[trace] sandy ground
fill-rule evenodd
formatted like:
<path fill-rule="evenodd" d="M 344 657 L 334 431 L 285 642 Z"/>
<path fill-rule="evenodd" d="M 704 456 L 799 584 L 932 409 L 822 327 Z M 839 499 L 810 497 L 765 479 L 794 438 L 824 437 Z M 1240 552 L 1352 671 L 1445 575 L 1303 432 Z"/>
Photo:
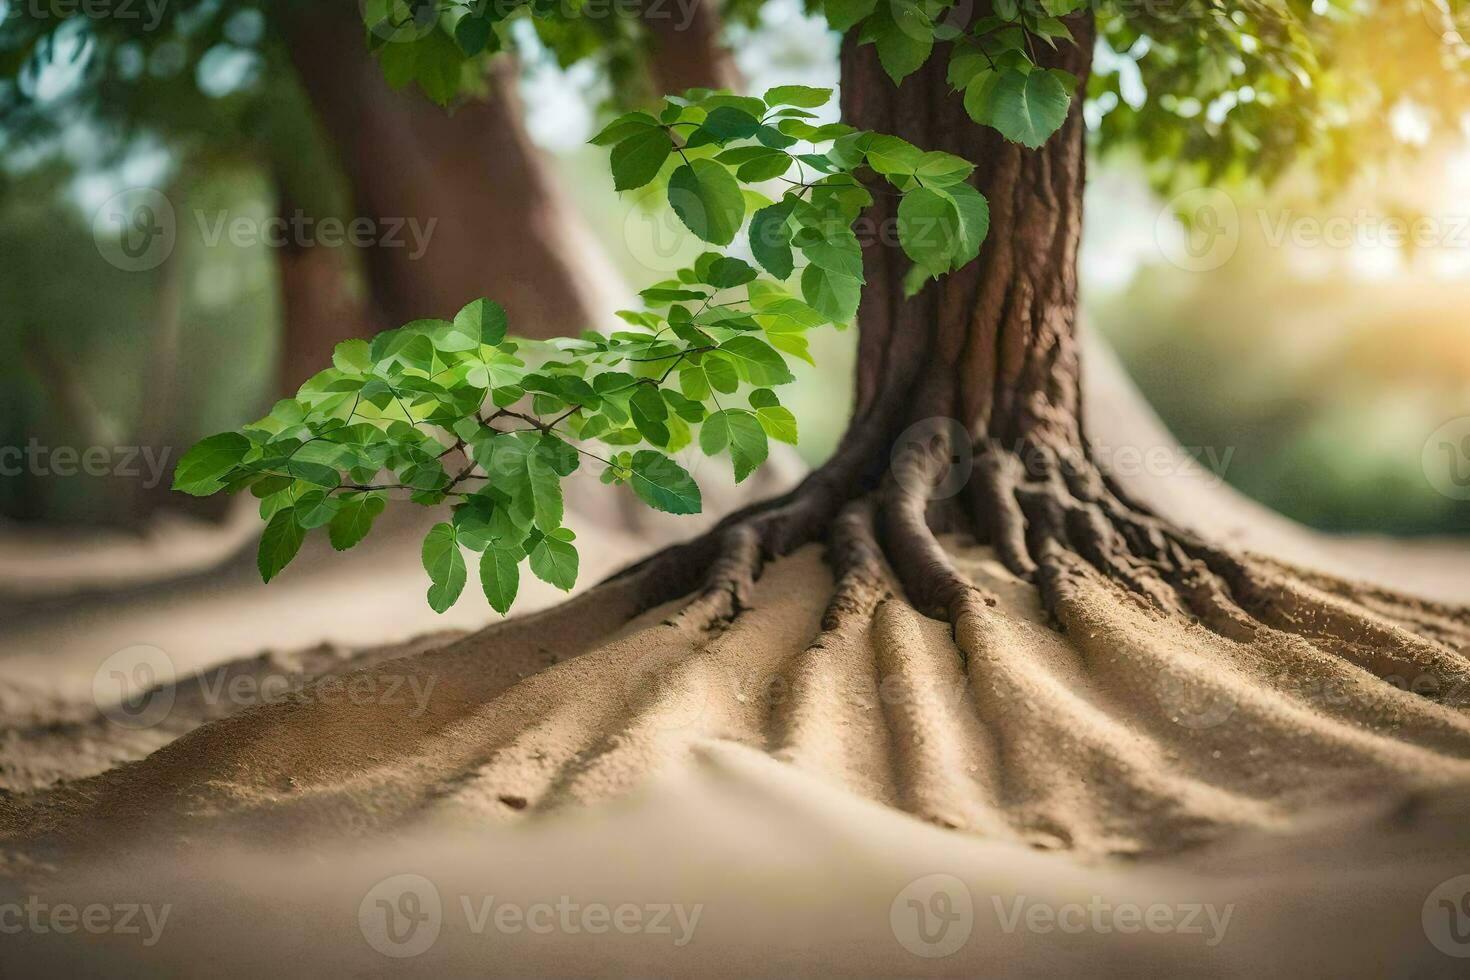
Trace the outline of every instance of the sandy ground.
<path fill-rule="evenodd" d="M 208 969 L 221 975 L 595 974 L 1026 975 L 1456 975 L 1470 950 L 1470 737 L 1463 718 L 1364 688 L 1342 703 L 1264 693 L 1241 679 L 1271 668 L 1201 631 L 1181 647 L 1140 619 L 1130 636 L 1086 639 L 1085 607 L 1064 645 L 1043 624 L 1035 594 L 964 540 L 945 541 L 961 569 L 999 595 L 994 650 L 966 645 L 899 602 L 878 612 L 871 637 L 832 637 L 827 649 L 806 647 L 818 613 L 799 597 L 821 591 L 824 569 L 814 548 L 772 565 L 738 627 L 690 652 L 656 609 L 600 644 L 611 610 L 580 605 L 522 618 L 491 645 L 435 641 L 359 656 L 348 648 L 419 634 L 420 585 L 386 537 L 379 569 L 404 595 L 371 608 L 348 580 L 315 575 L 280 600 L 238 588 L 136 597 L 74 618 L 64 610 L 31 616 L 4 640 L 0 674 L 30 686 L 8 691 L 0 773 L 18 791 L 142 759 L 61 794 L 48 814 L 16 808 L 0 796 L 0 839 L 50 842 L 6 859 L 13 885 L 0 893 L 0 967 L 6 975 L 140 975 Z M 1238 500 L 1176 456 L 1124 480 L 1212 536 L 1332 571 L 1470 604 L 1470 560 L 1462 546 L 1322 540 Z M 142 731 L 98 715 L 89 693 L 96 666 L 129 643 L 166 647 L 179 675 L 165 720 Z M 443 646 L 429 655 L 384 661 L 357 678 L 427 695 L 419 704 L 331 701 L 321 692 L 240 712 L 248 697 L 208 698 L 219 675 L 339 674 L 351 666 Z M 1090 355 L 1090 435 L 1108 454 L 1173 446 L 1106 359 Z M 654 542 L 635 536 L 608 544 L 609 567 Z"/>

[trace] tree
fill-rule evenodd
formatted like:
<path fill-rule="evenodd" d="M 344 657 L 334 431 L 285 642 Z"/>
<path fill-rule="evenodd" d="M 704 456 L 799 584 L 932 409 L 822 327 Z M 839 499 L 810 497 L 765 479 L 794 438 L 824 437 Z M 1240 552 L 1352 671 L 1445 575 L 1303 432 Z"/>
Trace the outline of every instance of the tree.
<path fill-rule="evenodd" d="M 745 631 L 760 578 L 808 544 L 823 544 L 832 585 L 800 595 L 804 608 L 825 610 L 807 653 L 875 648 L 891 659 L 932 652 L 932 663 L 962 663 L 983 697 L 1030 698 L 1058 683 L 1043 666 L 1015 659 L 1034 631 L 956 567 L 935 533 L 958 528 L 989 544 L 1013 575 L 1034 585 L 1054 630 L 1082 661 L 1119 664 L 1117 684 L 1167 683 L 1211 690 L 1190 664 L 1207 656 L 1230 656 L 1230 693 L 1263 741 L 1292 738 L 1304 769 L 1262 771 L 1256 795 L 1288 795 L 1291 779 L 1365 787 L 1389 773 L 1432 779 L 1436 751 L 1464 754 L 1470 725 L 1452 698 L 1443 703 L 1387 684 L 1392 674 L 1433 675 L 1447 692 L 1468 680 L 1463 653 L 1470 631 L 1468 613 L 1239 552 L 1161 518 L 1131 498 L 1094 457 L 1080 417 L 1076 263 L 1085 172 L 1083 109 L 1073 90 L 1116 91 L 1116 80 L 1090 75 L 1096 37 L 1114 51 L 1153 50 L 1150 100 L 1104 119 L 1102 134 L 1174 163 L 1171 176 L 1280 169 L 1291 147 L 1335 167 L 1354 132 L 1350 111 L 1321 126 L 1325 46 L 1336 28 L 1282 6 L 1095 15 L 1074 2 L 982 4 L 946 23 L 944 6 L 828 1 L 827 18 L 847 33 L 842 54 L 842 102 L 855 154 L 827 150 L 827 161 L 856 159 L 898 189 L 825 182 L 834 201 L 855 192 L 878 229 L 896 227 L 908 262 L 878 235 L 863 248 L 857 404 L 851 427 L 833 458 L 788 495 L 740 510 L 707 534 L 647 558 L 558 610 L 497 626 L 407 670 L 468 672 L 536 636 L 576 636 L 576 652 L 594 650 L 646 611 L 662 607 L 661 621 L 638 623 L 640 641 L 698 658 L 715 637 L 736 637 L 752 651 L 774 640 Z M 1064 773 L 1126 787 L 1120 809 L 1078 816 L 1057 805 L 1058 786 L 1027 786 L 1027 803 L 1063 843 L 1106 849 L 1117 827 L 1156 809 L 1176 842 L 1229 807 L 1194 775 L 1150 784 L 1135 763 L 1158 747 L 1070 695 L 1058 701 L 1067 717 L 1011 734 L 1068 756 Z M 943 725 L 915 730 L 904 807 L 949 825 L 978 826 L 987 818 L 952 788 L 925 783 L 926 753 L 947 751 Z M 518 473 L 571 465 L 549 438 L 557 424 L 579 415 L 581 393 L 558 388 L 554 371 L 536 381 L 547 400 L 504 445 L 519 444 Z M 466 336 L 500 342 L 505 320 L 485 304 L 468 306 L 456 324 L 421 324 L 345 354 L 380 361 L 418 343 L 422 359 Z M 456 534 L 496 541 L 493 515 L 516 508 L 512 499 L 433 533 L 424 550 L 434 603 L 457 596 L 466 576 Z M 686 120 L 677 101 L 660 125 L 629 117 L 612 126 L 625 172 L 652 145 L 674 193 L 702 172 L 657 135 Z M 1285 697 L 1304 672 L 1353 689 L 1357 715 L 1329 718 L 1305 735 L 1287 731 Z M 629 483 L 654 507 L 690 509 L 698 491 L 678 467 L 637 486 L 639 463 L 621 456 L 605 462 L 609 480 Z M 830 277 L 825 236 L 792 238 L 820 272 L 801 288 L 806 306 L 840 322 L 847 288 Z M 1374 79 L 1375 98 L 1391 101 L 1422 88 L 1429 106 L 1447 107 L 1461 52 L 1450 46 L 1443 72 Z M 289 744 L 279 725 L 311 738 L 312 710 L 305 707 L 234 719 L 220 738 Z M 262 477 L 236 471 L 245 449 L 239 442 L 214 444 L 181 479 L 201 490 Z M 700 130 L 746 126 L 734 97 L 691 92 Z M 684 217 L 694 234 L 720 245 L 733 236 L 710 225 L 723 212 L 699 186 L 690 191 L 703 206 Z M 717 255 L 691 270 L 682 287 L 745 279 Z M 671 311 L 684 298 L 678 282 L 645 299 L 670 308 L 646 326 L 702 324 Z M 553 520 L 528 532 L 543 561 L 567 554 Z M 1226 91 L 1242 110 L 1210 125 L 1187 122 Z M 288 520 L 278 528 L 270 575 L 300 539 Z M 393 742 L 401 720 L 370 716 L 374 742 Z M 946 230 L 937 245 L 914 238 L 916 216 Z M 953 494 L 952 467 L 969 457 L 973 472 Z M 447 486 L 438 475 L 415 492 L 433 497 Z M 1426 43 L 1409 29 L 1399 55 Z M 987 233 L 973 200 L 989 200 Z M 477 424 L 458 438 L 493 440 Z"/>

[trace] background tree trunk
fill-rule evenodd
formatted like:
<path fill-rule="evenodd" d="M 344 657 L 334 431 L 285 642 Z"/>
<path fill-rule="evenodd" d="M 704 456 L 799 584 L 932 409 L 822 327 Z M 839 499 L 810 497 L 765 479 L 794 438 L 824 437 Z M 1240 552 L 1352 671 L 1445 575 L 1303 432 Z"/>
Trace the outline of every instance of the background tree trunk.
<path fill-rule="evenodd" d="M 649 70 L 657 95 L 679 93 L 694 87 L 742 89 L 743 83 L 732 54 L 720 38 L 722 27 L 716 0 L 690 0 L 687 7 L 672 0 L 648 0 L 640 6 L 641 18 L 648 29 L 650 47 Z"/>
<path fill-rule="evenodd" d="M 381 234 L 397 223 L 413 221 L 428 243 L 418 256 L 410 227 L 404 226 L 397 247 L 381 243 L 365 250 L 369 293 L 376 313 L 388 324 L 432 316 L 451 316 L 469 299 L 490 294 L 507 308 L 516 332 L 535 338 L 577 333 L 610 312 L 620 293 L 618 277 L 579 218 L 522 125 L 513 61 L 499 58 L 490 80 L 489 98 L 469 101 L 448 113 L 416 92 L 398 93 L 389 88 L 365 43 L 353 4 L 325 3 L 289 15 L 287 46 L 309 98 L 342 161 L 352 193 L 354 214 L 372 219 Z"/>

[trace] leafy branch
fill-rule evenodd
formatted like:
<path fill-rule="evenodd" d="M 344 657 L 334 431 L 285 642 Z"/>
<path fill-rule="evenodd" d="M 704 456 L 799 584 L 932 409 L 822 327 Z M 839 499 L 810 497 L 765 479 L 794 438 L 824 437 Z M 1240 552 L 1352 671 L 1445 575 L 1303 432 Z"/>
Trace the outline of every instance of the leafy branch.
<path fill-rule="evenodd" d="M 513 340 L 503 308 L 487 298 L 470 303 L 451 320 L 426 319 L 336 347 L 332 364 L 251 426 L 205 439 L 186 455 L 176 471 L 174 489 L 193 494 L 252 492 L 267 523 L 257 560 L 263 579 L 271 580 L 296 556 L 308 531 L 325 528 L 333 548 L 347 550 L 365 539 L 392 494 L 424 506 L 449 505 L 449 518 L 431 528 L 422 546 L 430 606 L 442 612 L 460 598 L 469 578 L 464 552 L 478 553 L 481 584 L 490 605 L 504 614 L 518 593 L 522 567 L 560 589 L 572 589 L 580 567 L 575 535 L 564 523 L 564 481 L 590 460 L 606 484 L 623 485 L 655 511 L 689 515 L 702 510 L 700 486 L 675 457 L 694 446 L 709 456 L 728 454 L 737 483 L 766 461 L 771 440 L 797 443 L 797 421 L 775 391 L 794 380 L 790 358 L 812 362 L 806 332 L 830 325 L 844 329 L 855 317 L 864 280 L 862 246 L 853 227 L 881 182 L 899 196 L 898 239 L 913 262 L 911 290 L 976 257 L 989 225 L 986 199 L 967 182 L 974 165 L 949 153 L 922 151 L 899 138 L 813 121 L 833 93 L 826 89 L 782 85 L 757 98 L 699 90 L 666 99 L 657 114 L 633 111 L 612 121 L 592 142 L 609 147 L 612 176 L 619 191 L 657 185 L 690 233 L 713 247 L 672 278 L 641 291 L 644 309 L 619 311 L 619 328 L 542 342 Z M 802 175 L 776 200 L 762 192 L 796 169 Z M 753 263 L 730 252 L 742 228 Z"/>

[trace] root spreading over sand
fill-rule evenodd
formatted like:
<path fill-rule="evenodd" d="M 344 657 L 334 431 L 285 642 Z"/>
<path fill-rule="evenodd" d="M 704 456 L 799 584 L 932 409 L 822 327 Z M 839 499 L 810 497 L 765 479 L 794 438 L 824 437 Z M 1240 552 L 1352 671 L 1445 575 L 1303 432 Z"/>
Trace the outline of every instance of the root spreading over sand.
<path fill-rule="evenodd" d="M 950 538 L 944 542 L 955 568 L 996 601 L 972 605 L 955 626 L 919 614 L 894 588 L 861 615 L 830 620 L 809 598 L 835 589 L 820 550 L 811 546 L 767 566 L 739 615 L 712 630 L 687 599 L 636 614 L 640 577 L 628 576 L 559 607 L 417 655 L 379 661 L 343 678 L 338 658 L 306 659 L 304 668 L 332 675 L 290 696 L 192 730 L 139 761 L 45 793 L 0 802 L 0 825 L 8 841 L 112 848 L 128 836 L 188 840 L 225 833 L 278 842 L 522 821 L 573 804 L 603 803 L 686 767 L 710 743 L 735 743 L 763 751 L 821 780 L 950 828 L 1089 855 L 1167 853 L 1238 828 L 1286 829 L 1300 815 L 1391 791 L 1410 792 L 1470 781 L 1470 720 L 1458 709 L 1383 680 L 1388 672 L 1431 674 L 1445 685 L 1461 681 L 1460 663 L 1391 657 L 1378 648 L 1316 645 L 1266 627 L 1235 639 L 1155 608 L 1078 562 L 1058 632 L 1049 624 L 1036 589 L 1007 571 L 991 551 Z M 174 725 L 206 719 L 180 697 Z"/>

